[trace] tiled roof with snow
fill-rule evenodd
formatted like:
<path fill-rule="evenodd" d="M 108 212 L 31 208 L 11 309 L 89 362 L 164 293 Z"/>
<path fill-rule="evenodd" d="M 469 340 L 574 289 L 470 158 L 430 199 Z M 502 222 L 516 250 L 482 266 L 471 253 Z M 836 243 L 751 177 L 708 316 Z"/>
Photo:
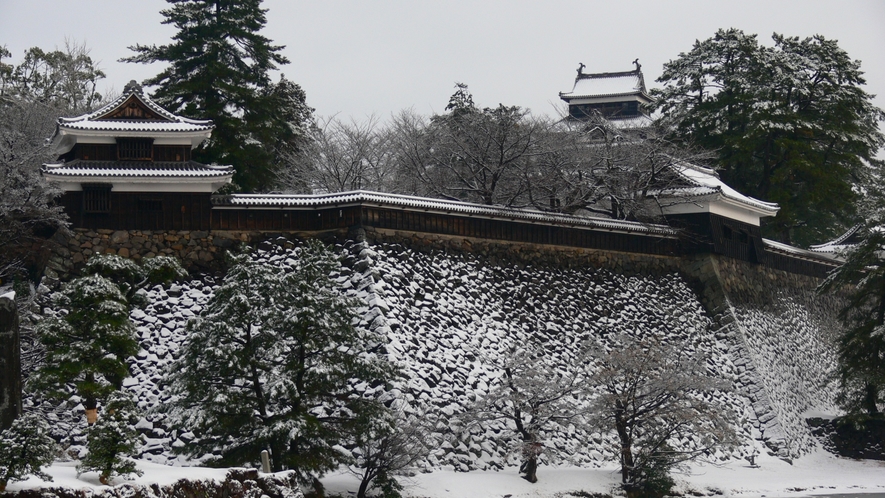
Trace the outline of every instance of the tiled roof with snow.
<path fill-rule="evenodd" d="M 132 132 L 144 132 L 148 133 L 163 132 L 183 132 L 204 131 L 213 129 L 215 127 L 211 123 L 205 124 L 198 124 L 182 122 L 147 121 L 143 120 L 110 120 L 106 121 L 81 121 L 66 123 L 59 123 L 62 127 L 73 130 L 119 132 L 119 131 Z"/>
<path fill-rule="evenodd" d="M 92 177 L 134 178 L 221 178 L 232 175 L 234 171 L 232 166 L 219 166 L 205 165 L 193 161 L 183 162 L 120 162 L 75 160 L 70 162 L 55 164 L 45 164 L 42 169 L 43 174 L 50 179 L 54 177 L 69 178 Z"/>
<path fill-rule="evenodd" d="M 780 209 L 778 204 L 762 201 L 742 194 L 723 182 L 714 170 L 694 165 L 678 164 L 673 166 L 674 171 L 687 182 L 686 186 L 671 187 L 659 193 L 660 195 L 684 198 L 697 198 L 715 195 L 720 195 L 724 198 L 743 205 L 755 211 L 768 216 L 774 216 Z"/>
<path fill-rule="evenodd" d="M 781 253 L 796 257 L 812 260 L 816 262 L 820 262 L 824 261 L 833 264 L 838 264 L 844 261 L 837 253 L 829 253 L 802 249 L 783 243 L 768 239 L 762 238 L 766 251 Z"/>
<path fill-rule="evenodd" d="M 642 95 L 648 98 L 643 77 L 641 71 L 636 70 L 632 71 L 591 74 L 582 74 L 577 77 L 572 92 L 560 93 L 560 97 L 566 100 L 577 98 L 605 97 L 627 95 Z"/>
<path fill-rule="evenodd" d="M 863 225 L 857 224 L 836 239 L 821 244 L 809 246 L 809 251 L 816 253 L 838 257 L 846 250 L 854 246 L 859 242 L 855 237 Z"/>
<path fill-rule="evenodd" d="M 62 117 L 57 120 L 59 128 L 78 130 L 101 131 L 169 132 L 205 131 L 213 129 L 214 125 L 211 120 L 196 120 L 174 114 L 161 107 L 145 94 L 142 88 L 133 81 L 126 86 L 122 95 L 108 104 L 93 112 L 70 118 Z M 137 98 L 144 106 L 163 118 L 159 120 L 129 119 L 103 119 L 103 116 L 110 114 L 124 104 L 131 97 Z"/>
<path fill-rule="evenodd" d="M 342 205 L 365 204 L 393 207 L 421 211 L 433 211 L 443 213 L 492 218 L 499 218 L 536 223 L 555 224 L 633 233 L 643 233 L 652 235 L 675 236 L 676 231 L 666 226 L 597 218 L 582 217 L 525 209 L 521 209 L 401 195 L 364 191 L 354 191 L 341 193 L 310 195 L 239 194 L 213 197 L 213 202 L 216 206 L 268 208 L 316 209 Z"/>

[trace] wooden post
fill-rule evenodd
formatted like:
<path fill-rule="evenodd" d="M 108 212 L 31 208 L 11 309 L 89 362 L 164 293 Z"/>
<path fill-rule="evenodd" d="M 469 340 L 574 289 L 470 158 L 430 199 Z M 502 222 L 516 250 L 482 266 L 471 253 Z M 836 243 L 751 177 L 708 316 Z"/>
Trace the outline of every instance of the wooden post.
<path fill-rule="evenodd" d="M 21 415 L 21 384 L 20 341 L 19 320 L 13 292 L 0 296 L 0 431 L 8 429 L 14 420 Z"/>

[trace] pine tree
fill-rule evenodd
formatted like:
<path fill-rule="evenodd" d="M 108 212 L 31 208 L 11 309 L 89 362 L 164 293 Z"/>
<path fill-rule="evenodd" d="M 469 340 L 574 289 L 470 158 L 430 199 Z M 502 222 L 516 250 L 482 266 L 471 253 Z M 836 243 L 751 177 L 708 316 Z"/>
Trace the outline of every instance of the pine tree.
<path fill-rule="evenodd" d="M 104 406 L 107 415 L 90 428 L 87 434 L 87 448 L 88 452 L 77 467 L 77 475 L 91 471 L 98 471 L 100 482 L 107 485 L 115 475 L 135 474 L 140 476 L 144 473 L 137 469 L 134 461 L 124 458 L 133 454 L 139 442 L 139 433 L 134 427 L 139 418 L 137 409 L 130 394 L 120 391 L 116 391 L 110 394 Z"/>
<path fill-rule="evenodd" d="M 78 395 L 83 398 L 88 418 L 93 416 L 99 399 L 122 387 L 122 382 L 129 374 L 126 358 L 135 355 L 139 349 L 134 327 L 129 319 L 129 303 L 114 282 L 100 275 L 89 275 L 75 279 L 66 285 L 57 300 L 57 305 L 67 311 L 63 316 L 47 318 L 38 325 L 38 335 L 47 352 L 44 363 L 29 380 L 30 386 L 52 398 L 63 399 L 68 396 L 67 383 L 73 383 Z"/>
<path fill-rule="evenodd" d="M 851 417 L 859 418 L 880 416 L 879 404 L 884 401 L 885 387 L 885 261 L 882 256 L 885 249 L 885 225 L 880 218 L 874 218 L 863 230 L 863 241 L 847 251 L 847 261 L 831 273 L 819 288 L 820 292 L 847 293 L 847 300 L 839 315 L 845 328 L 838 340 L 840 391 L 837 400 Z"/>
<path fill-rule="evenodd" d="M 64 399 L 68 396 L 67 383 L 73 383 L 78 394 L 83 398 L 88 420 L 96 413 L 98 400 L 121 388 L 123 380 L 130 375 L 126 359 L 136 354 L 139 348 L 134 327 L 128 316 L 131 306 L 146 304 L 139 291 L 148 285 L 170 281 L 187 275 L 176 259 L 167 257 L 145 258 L 140 265 L 130 260 L 114 255 L 96 255 L 88 261 L 83 271 L 85 275 L 69 282 L 60 293 L 57 305 L 64 310 L 60 315 L 42 320 L 37 330 L 40 341 L 46 349 L 45 361 L 29 381 L 29 386 L 51 397 Z"/>
<path fill-rule="evenodd" d="M 203 455 L 220 447 L 222 456 L 218 464 L 237 465 L 256 461 L 262 449 L 270 450 L 273 470 L 294 469 L 305 483 L 313 475 L 334 468 L 344 457 L 332 447 L 345 439 L 382 406 L 356 395 L 350 387 L 359 382 L 385 382 L 392 374 L 391 368 L 371 351 L 379 345 L 373 337 L 354 327 L 356 303 L 342 296 L 337 284 L 329 277 L 339 268 L 337 257 L 316 240 L 297 249 L 295 254 L 278 258 L 274 264 L 259 261 L 247 255 L 235 256 L 222 286 L 217 290 L 198 319 L 188 325 L 188 342 L 182 347 L 180 359 L 171 365 L 167 378 L 177 399 L 170 411 L 170 418 L 175 424 L 196 432 L 199 439 L 181 450 L 192 455 Z"/>
<path fill-rule="evenodd" d="M 9 481 L 23 480 L 29 475 L 34 475 L 44 480 L 52 481 L 51 477 L 40 469 L 53 461 L 56 451 L 56 443 L 50 436 L 50 428 L 42 416 L 34 413 L 28 413 L 15 420 L 9 429 L 0 433 L 0 494 L 4 491 Z"/>
<path fill-rule="evenodd" d="M 755 37 L 734 29 L 718 31 L 714 37 L 694 44 L 692 50 L 665 64 L 663 74 L 657 81 L 666 86 L 656 93 L 658 107 L 678 138 L 691 141 L 718 154 L 717 164 L 723 181 L 742 192 L 761 199 L 780 203 L 781 210 L 777 217 L 763 228 L 768 235 L 787 242 L 806 244 L 830 238 L 854 224 L 858 187 L 863 187 L 869 164 L 880 170 L 882 163 L 875 157 L 885 140 L 877 125 L 885 115 L 872 104 L 872 97 L 862 89 L 864 80 L 859 61 L 851 60 L 836 42 L 818 35 L 803 39 L 773 34 L 774 47 L 761 46 Z"/>
<path fill-rule="evenodd" d="M 269 72 L 289 62 L 280 52 L 284 47 L 275 45 L 259 33 L 266 23 L 266 9 L 260 8 L 261 0 L 167 0 L 172 6 L 161 12 L 165 19 L 162 23 L 173 25 L 178 31 L 170 45 L 137 45 L 131 48 L 138 54 L 122 60 L 129 62 L 149 63 L 164 62 L 170 65 L 158 75 L 145 81 L 144 85 L 157 86 L 153 96 L 160 104 L 173 111 L 189 116 L 213 119 L 216 127 L 211 138 L 195 152 L 195 157 L 204 162 L 234 164 L 236 171 L 234 182 L 246 191 L 266 189 L 273 183 L 280 139 L 294 146 L 312 112 L 306 105 L 303 91 L 295 84 L 283 79 L 277 84 L 272 84 Z"/>

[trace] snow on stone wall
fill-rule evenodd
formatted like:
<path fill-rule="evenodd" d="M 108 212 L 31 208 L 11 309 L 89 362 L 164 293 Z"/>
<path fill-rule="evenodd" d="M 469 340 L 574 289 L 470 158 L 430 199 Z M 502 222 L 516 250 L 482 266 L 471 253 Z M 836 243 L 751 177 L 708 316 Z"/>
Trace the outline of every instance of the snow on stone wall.
<path fill-rule="evenodd" d="M 709 371 L 735 384 L 739 390 L 718 397 L 738 412 L 745 446 L 725 457 L 739 458 L 760 450 L 752 438 L 764 435 L 793 456 L 814 445 L 800 413 L 811 408 L 831 408 L 831 389 L 817 390 L 832 365 L 829 342 L 819 337 L 828 315 L 808 310 L 808 296 L 776 298 L 763 310 L 748 300 L 739 300 L 712 320 L 684 275 L 674 272 L 634 274 L 579 264 L 531 264 L 467 252 L 411 247 L 396 243 L 379 242 L 339 245 L 344 266 L 336 277 L 348 294 L 362 300 L 361 326 L 387 337 L 387 354 L 406 374 L 391 393 L 400 408 L 434 427 L 435 448 L 424 465 L 464 470 L 497 468 L 517 462 L 515 434 L 502 421 L 467 425 L 465 415 L 476 398 L 484 396 L 499 375 L 499 359 L 531 336 L 546 343 L 546 361 L 566 370 L 574 368 L 582 344 L 589 342 L 617 347 L 612 338 L 622 333 L 686 341 L 706 356 Z M 147 438 L 140 457 L 160 463 L 188 464 L 187 459 L 171 454 L 171 448 L 185 446 L 195 435 L 166 427 L 164 414 L 152 410 L 168 401 L 162 383 L 162 369 L 177 357 L 187 321 L 198 314 L 212 294 L 216 283 L 211 276 L 149 290 L 150 306 L 132 312 L 142 349 L 131 361 L 131 375 L 124 386 L 136 394 L 146 414 L 137 426 Z M 545 434 L 545 462 L 594 466 L 614 456 L 611 439 L 571 425 Z M 73 453 L 82 452 L 84 422 L 78 398 L 57 406 L 42 405 L 54 423 L 56 436 L 70 444 Z M 271 261 L 287 257 L 286 245 L 261 244 L 260 256 Z"/>
<path fill-rule="evenodd" d="M 837 387 L 835 376 L 836 359 L 835 340 L 840 330 L 837 313 L 841 303 L 837 297 L 816 295 L 817 280 L 810 278 L 725 259 L 717 261 L 722 278 L 726 302 L 734 319 L 730 326 L 739 339 L 732 354 L 741 357 L 748 367 L 740 380 L 754 409 L 756 425 L 762 439 L 782 456 L 792 458 L 808 452 L 817 445 L 805 420 L 807 411 L 834 414 L 840 412 L 834 403 Z"/>
<path fill-rule="evenodd" d="M 729 380 L 737 373 L 727 353 L 728 343 L 710 333 L 711 322 L 691 290 L 679 274 L 652 276 L 615 274 L 603 269 L 489 264 L 473 255 L 434 251 L 414 251 L 395 244 L 382 244 L 363 248 L 359 256 L 366 261 L 375 283 L 366 287 L 370 300 L 382 313 L 374 324 L 391 338 L 387 349 L 393 359 L 399 362 L 409 378 L 401 387 L 403 399 L 411 409 L 435 425 L 446 443 L 428 459 L 431 466 L 447 465 L 459 469 L 499 467 L 512 460 L 516 434 L 502 423 L 462 429 L 457 423 L 476 396 L 484 396 L 500 374 L 495 365 L 530 336 L 546 344 L 545 361 L 569 370 L 580 367 L 574 362 L 586 342 L 617 347 L 612 338 L 622 333 L 637 336 L 653 335 L 664 339 L 686 341 L 706 355 L 710 370 Z M 613 456 L 611 442 L 576 426 L 545 434 L 546 457 L 553 462 L 593 465 Z M 743 401 L 725 394 L 723 401 L 743 413 Z"/>

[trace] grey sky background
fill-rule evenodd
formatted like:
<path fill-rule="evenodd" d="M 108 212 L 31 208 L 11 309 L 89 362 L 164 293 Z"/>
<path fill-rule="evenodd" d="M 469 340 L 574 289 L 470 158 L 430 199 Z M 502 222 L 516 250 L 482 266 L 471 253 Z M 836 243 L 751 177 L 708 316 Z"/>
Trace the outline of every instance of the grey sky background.
<path fill-rule="evenodd" d="M 561 105 L 557 92 L 571 90 L 579 61 L 587 65 L 586 72 L 631 70 L 633 60 L 639 57 L 649 88 L 660 74 L 663 63 L 691 49 L 694 40 L 710 38 L 718 28 L 734 27 L 758 35 L 761 42 L 770 46 L 772 32 L 803 37 L 819 34 L 838 41 L 853 59 L 861 59 L 869 93 L 876 94 L 875 105 L 885 109 L 885 0 L 730 1 L 623 1 L 611 2 L 563 0 L 531 1 L 325 1 L 265 0 L 268 22 L 263 34 L 279 44 L 291 62 L 279 70 L 306 90 L 308 103 L 322 116 L 337 114 L 340 118 L 360 121 L 373 114 L 383 119 L 407 107 L 424 114 L 443 111 L 456 81 L 467 83 L 479 106 L 520 105 L 538 114 L 554 114 Z M 140 81 L 159 72 L 162 67 L 119 63 L 117 59 L 130 55 L 130 44 L 167 44 L 176 30 L 161 23 L 160 10 L 168 6 L 164 0 L 0 0 L 0 45 L 5 44 L 17 62 L 29 46 L 51 49 L 64 45 L 66 37 L 91 48 L 91 54 L 108 76 L 101 89 L 119 91 L 132 78 Z"/>

